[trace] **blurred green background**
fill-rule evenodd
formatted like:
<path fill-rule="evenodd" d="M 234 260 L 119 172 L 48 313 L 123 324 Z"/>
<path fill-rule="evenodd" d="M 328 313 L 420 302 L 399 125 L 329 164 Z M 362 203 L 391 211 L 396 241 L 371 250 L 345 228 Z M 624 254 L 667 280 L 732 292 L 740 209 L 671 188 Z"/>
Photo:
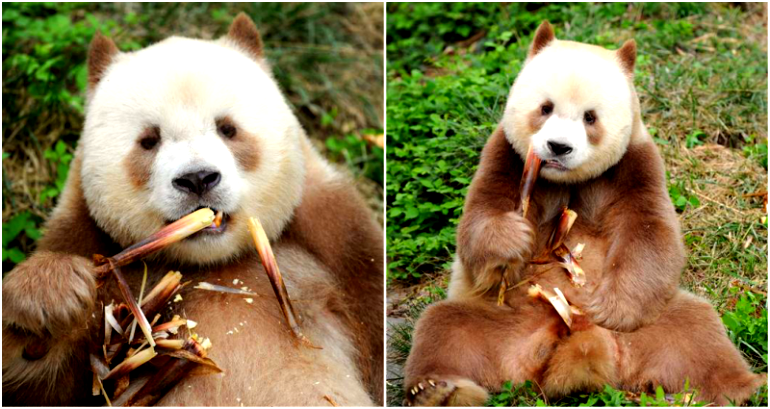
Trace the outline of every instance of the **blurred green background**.
<path fill-rule="evenodd" d="M 767 370 L 767 214 L 762 205 L 767 196 L 767 3 L 708 4 L 704 3 L 387 3 L 387 217 L 389 356 L 388 403 L 399 404 L 402 397 L 400 368 L 409 352 L 413 325 L 425 305 L 444 298 L 455 247 L 455 233 L 469 183 L 477 167 L 482 148 L 500 120 L 510 88 L 525 59 L 533 32 L 543 20 L 550 20 L 558 37 L 617 49 L 626 39 L 636 38 L 639 53 L 634 81 L 642 103 L 643 118 L 665 158 L 670 197 L 678 212 L 689 257 L 681 286 L 709 299 L 721 315 L 731 337 L 757 372 Z M 512 385 L 491 400 L 489 405 L 638 405 L 641 397 L 619 391 L 577 396 L 556 402 L 548 401 L 531 385 Z M 766 389 L 753 398 L 752 404 L 767 405 Z"/>
<path fill-rule="evenodd" d="M 382 138 L 383 118 L 383 3 L 249 3 L 229 4 L 189 3 L 3 3 L 3 61 L 2 242 L 3 273 L 8 271 L 34 249 L 42 224 L 54 206 L 62 189 L 83 122 L 87 47 L 96 30 L 111 36 L 122 51 L 136 50 L 172 35 L 211 39 L 225 35 L 232 20 L 240 11 L 246 12 L 257 24 L 276 78 L 309 135 L 326 156 L 350 170 L 370 205 L 382 220 L 383 160 Z"/>

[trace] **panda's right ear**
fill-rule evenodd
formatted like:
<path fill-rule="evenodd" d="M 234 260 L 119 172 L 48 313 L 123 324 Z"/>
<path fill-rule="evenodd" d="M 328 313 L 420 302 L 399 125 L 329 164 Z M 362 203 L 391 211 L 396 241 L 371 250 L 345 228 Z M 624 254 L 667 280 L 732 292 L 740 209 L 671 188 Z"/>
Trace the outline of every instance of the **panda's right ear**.
<path fill-rule="evenodd" d="M 261 60 L 264 56 L 263 44 L 258 30 L 252 19 L 242 11 L 236 17 L 229 28 L 227 36 L 257 61 Z"/>
<path fill-rule="evenodd" d="M 87 64 L 88 70 L 88 89 L 92 91 L 103 77 L 107 69 L 112 62 L 114 58 L 119 52 L 118 48 L 112 40 L 97 32 L 91 42 L 89 47 Z"/>
<path fill-rule="evenodd" d="M 555 39 L 554 31 L 552 27 L 548 21 L 543 21 L 536 31 L 533 41 L 530 47 L 529 53 L 527 58 L 530 59 L 541 51 Z"/>

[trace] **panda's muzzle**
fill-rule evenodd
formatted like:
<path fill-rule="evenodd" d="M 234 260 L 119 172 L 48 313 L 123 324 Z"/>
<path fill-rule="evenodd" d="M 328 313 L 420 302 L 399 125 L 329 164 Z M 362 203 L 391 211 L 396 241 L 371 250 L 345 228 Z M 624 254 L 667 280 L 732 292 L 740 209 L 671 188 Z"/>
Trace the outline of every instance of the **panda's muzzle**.
<path fill-rule="evenodd" d="M 196 237 L 200 235 L 216 235 L 223 234 L 226 230 L 230 219 L 230 215 L 223 212 L 212 207 L 204 206 L 200 206 L 193 210 L 194 212 L 203 208 L 208 208 L 215 212 L 215 222 L 209 226 L 190 236 L 189 238 Z M 176 220 L 170 220 L 165 223 L 168 224 L 172 223 Z"/>

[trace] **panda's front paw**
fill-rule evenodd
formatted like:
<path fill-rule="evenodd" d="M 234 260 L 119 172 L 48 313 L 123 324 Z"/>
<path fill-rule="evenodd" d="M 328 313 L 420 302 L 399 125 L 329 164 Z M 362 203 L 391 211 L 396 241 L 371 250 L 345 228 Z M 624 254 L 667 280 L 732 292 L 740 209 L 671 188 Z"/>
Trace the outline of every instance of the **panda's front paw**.
<path fill-rule="evenodd" d="M 589 303 L 584 307 L 584 311 L 592 322 L 597 325 L 604 328 L 616 331 L 627 332 L 633 331 L 642 325 L 644 322 L 643 310 L 640 305 L 627 297 L 623 297 L 616 291 L 611 291 L 600 287 L 593 295 Z"/>
<path fill-rule="evenodd" d="M 465 248 L 459 249 L 461 258 L 464 264 L 477 274 L 484 274 L 490 269 L 499 267 L 520 268 L 532 254 L 534 242 L 534 233 L 529 221 L 516 212 L 513 211 L 477 220 L 467 228 L 470 237 L 466 240 L 459 238 Z"/>
<path fill-rule="evenodd" d="M 3 307 L 2 312 L 3 326 L 16 328 L 39 337 L 68 338 L 82 329 L 93 312 L 96 298 L 96 283 L 92 262 L 86 258 L 72 255 L 42 251 L 36 253 L 20 264 L 3 279 L 2 288 Z"/>

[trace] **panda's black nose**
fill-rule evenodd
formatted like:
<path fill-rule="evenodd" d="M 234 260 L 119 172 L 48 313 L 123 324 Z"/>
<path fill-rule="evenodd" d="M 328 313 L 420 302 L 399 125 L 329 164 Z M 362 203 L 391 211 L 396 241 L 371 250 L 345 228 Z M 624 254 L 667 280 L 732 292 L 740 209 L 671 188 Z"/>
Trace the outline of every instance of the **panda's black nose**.
<path fill-rule="evenodd" d="M 221 180 L 221 176 L 219 172 L 207 170 L 193 172 L 184 174 L 177 178 L 173 179 L 172 184 L 177 190 L 187 193 L 195 194 L 201 196 L 215 187 Z"/>
<path fill-rule="evenodd" d="M 549 148 L 554 155 L 559 156 L 569 154 L 573 150 L 571 146 L 563 144 L 556 142 L 549 141 L 547 144 Z"/>

